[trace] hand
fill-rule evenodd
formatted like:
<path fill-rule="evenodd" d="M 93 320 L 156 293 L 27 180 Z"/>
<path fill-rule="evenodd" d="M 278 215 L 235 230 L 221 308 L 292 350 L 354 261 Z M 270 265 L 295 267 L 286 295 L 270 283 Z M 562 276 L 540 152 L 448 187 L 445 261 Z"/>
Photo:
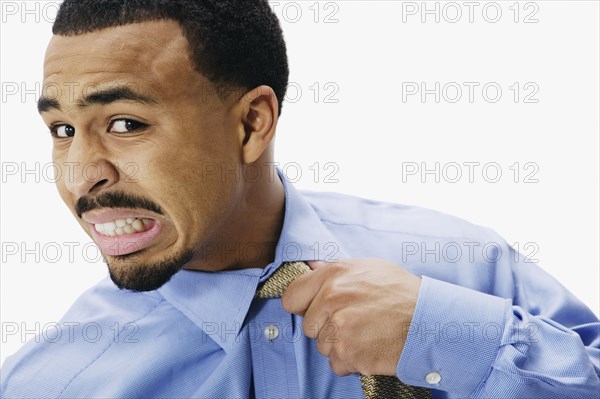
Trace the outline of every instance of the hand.
<path fill-rule="evenodd" d="M 297 278 L 287 289 L 282 298 L 283 307 L 289 312 L 305 317 L 302 324 L 304 335 L 317 340 L 317 348 L 320 353 L 329 358 L 330 367 L 337 375 L 346 375 L 356 372 L 366 375 L 396 375 L 396 369 L 416 304 L 421 281 L 420 277 L 413 275 L 394 263 L 378 259 L 345 259 L 334 263 L 316 262 L 307 262 L 313 271 Z"/>

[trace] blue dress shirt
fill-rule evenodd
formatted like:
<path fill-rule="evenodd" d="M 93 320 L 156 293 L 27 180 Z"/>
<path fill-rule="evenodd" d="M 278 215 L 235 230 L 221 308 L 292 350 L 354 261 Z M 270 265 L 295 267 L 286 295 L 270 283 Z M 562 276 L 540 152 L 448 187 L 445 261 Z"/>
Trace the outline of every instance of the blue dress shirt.
<path fill-rule="evenodd" d="M 217 272 L 181 271 L 157 291 L 140 293 L 118 290 L 108 277 L 84 293 L 73 305 L 55 329 L 30 340 L 21 350 L 7 359 L 1 372 L 0 397 L 6 398 L 362 398 L 358 376 L 337 377 L 329 368 L 328 359 L 317 352 L 315 342 L 302 334 L 301 317 L 284 312 L 280 299 L 252 299 L 258 284 L 267 279 L 283 261 L 376 257 L 392 261 L 423 278 L 412 323 L 402 332 L 408 335 L 396 372 L 403 382 L 432 389 L 434 398 L 598 398 L 600 389 L 600 323 L 594 314 L 546 272 L 523 257 L 493 231 L 432 210 L 368 200 L 339 194 L 298 191 L 278 173 L 284 182 L 286 204 L 284 222 L 273 263 L 264 268 Z"/>

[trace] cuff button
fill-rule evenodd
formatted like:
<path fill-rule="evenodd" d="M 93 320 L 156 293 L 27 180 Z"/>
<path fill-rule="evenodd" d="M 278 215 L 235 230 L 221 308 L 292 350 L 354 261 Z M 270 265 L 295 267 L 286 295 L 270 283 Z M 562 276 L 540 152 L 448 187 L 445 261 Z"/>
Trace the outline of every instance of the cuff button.
<path fill-rule="evenodd" d="M 441 380 L 442 379 L 441 375 L 437 372 L 431 372 L 426 375 L 425 379 L 428 384 L 438 384 Z"/>

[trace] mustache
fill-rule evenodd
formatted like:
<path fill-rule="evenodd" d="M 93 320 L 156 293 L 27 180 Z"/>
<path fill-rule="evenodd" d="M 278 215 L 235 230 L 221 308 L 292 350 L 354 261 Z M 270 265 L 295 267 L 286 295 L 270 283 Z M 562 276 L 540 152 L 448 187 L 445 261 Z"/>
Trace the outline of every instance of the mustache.
<path fill-rule="evenodd" d="M 113 192 L 105 192 L 94 197 L 84 196 L 78 199 L 75 205 L 75 210 L 80 219 L 82 218 L 82 214 L 95 209 L 108 208 L 121 208 L 142 209 L 147 210 L 164 216 L 164 212 L 159 205 L 150 200 L 140 196 L 119 191 Z"/>

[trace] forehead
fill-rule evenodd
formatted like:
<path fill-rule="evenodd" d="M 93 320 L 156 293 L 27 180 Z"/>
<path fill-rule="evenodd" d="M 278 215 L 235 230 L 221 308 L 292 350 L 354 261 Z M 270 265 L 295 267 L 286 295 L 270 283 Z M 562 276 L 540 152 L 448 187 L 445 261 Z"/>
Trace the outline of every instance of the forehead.
<path fill-rule="evenodd" d="M 188 87 L 194 79 L 201 79 L 201 75 L 195 71 L 189 57 L 189 45 L 177 22 L 169 20 L 143 22 L 108 28 L 88 33 L 72 36 L 53 36 L 48 47 L 44 63 L 44 86 L 48 91 L 59 90 L 59 87 L 71 89 L 75 92 L 84 87 L 99 87 L 112 84 L 133 84 L 146 90 L 157 91 L 164 91 L 166 86 L 177 86 Z"/>

